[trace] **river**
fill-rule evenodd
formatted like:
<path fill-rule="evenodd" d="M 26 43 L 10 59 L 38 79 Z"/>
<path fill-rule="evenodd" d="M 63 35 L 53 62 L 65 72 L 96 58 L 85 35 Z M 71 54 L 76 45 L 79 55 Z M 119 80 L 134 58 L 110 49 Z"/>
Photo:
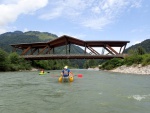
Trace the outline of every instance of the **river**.
<path fill-rule="evenodd" d="M 61 71 L 61 70 L 47 72 L 51 72 L 44 75 L 38 75 L 39 72 L 0 72 L 0 113 L 150 113 L 150 75 L 142 75 L 126 74 L 106 72 L 102 71 L 86 70 L 71 70 L 75 73 L 74 82 L 70 83 L 58 83 L 58 77 Z M 80 79 L 77 75 L 81 74 L 83 75 Z"/>

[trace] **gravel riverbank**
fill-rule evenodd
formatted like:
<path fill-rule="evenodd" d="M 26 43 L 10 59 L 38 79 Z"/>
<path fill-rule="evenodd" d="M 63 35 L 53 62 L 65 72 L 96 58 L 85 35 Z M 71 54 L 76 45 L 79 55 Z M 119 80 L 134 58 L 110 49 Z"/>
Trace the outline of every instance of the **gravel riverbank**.
<path fill-rule="evenodd" d="M 124 65 L 112 70 L 108 70 L 111 72 L 115 72 L 126 73 L 141 74 L 150 75 L 150 65 L 146 66 L 142 66 L 141 64 L 137 65 L 127 66 Z M 93 68 L 88 68 L 88 70 L 94 70 L 99 71 L 99 68 L 97 67 Z M 37 71 L 40 69 L 32 68 L 31 72 L 32 71 Z"/>
<path fill-rule="evenodd" d="M 150 75 L 150 65 L 146 66 L 142 66 L 140 63 L 139 65 L 135 65 L 134 67 L 134 65 L 130 66 L 126 66 L 124 65 L 112 70 L 109 71 L 114 72 L 127 73 L 140 74 L 143 74 Z"/>

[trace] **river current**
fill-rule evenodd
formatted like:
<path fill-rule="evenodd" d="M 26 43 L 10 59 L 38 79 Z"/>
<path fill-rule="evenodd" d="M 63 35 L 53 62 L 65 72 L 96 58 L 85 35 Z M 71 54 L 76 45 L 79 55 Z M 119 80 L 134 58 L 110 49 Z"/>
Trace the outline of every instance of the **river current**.
<path fill-rule="evenodd" d="M 106 72 L 102 71 L 88 70 L 71 70 L 75 74 L 74 78 L 74 82 L 70 83 L 58 83 L 58 78 L 60 74 L 61 70 L 56 70 L 54 71 L 48 70 L 49 73 L 43 75 L 39 75 L 39 72 L 0 72 L 0 113 L 150 113 L 150 75 L 144 75 L 126 74 Z M 77 74 L 82 74 L 82 77 L 78 77 Z"/>

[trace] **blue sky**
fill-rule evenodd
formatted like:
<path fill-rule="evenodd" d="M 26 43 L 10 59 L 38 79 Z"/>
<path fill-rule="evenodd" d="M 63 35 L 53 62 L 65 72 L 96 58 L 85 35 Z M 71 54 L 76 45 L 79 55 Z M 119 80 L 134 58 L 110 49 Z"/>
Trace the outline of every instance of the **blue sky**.
<path fill-rule="evenodd" d="M 0 34 L 7 32 L 12 32 L 18 30 L 25 32 L 28 31 L 36 31 L 47 32 L 55 34 L 59 36 L 63 35 L 67 35 L 75 37 L 84 40 L 121 40 L 130 41 L 127 47 L 150 38 L 150 0 L 0 0 L 0 10 L 1 8 L 0 17 Z"/>

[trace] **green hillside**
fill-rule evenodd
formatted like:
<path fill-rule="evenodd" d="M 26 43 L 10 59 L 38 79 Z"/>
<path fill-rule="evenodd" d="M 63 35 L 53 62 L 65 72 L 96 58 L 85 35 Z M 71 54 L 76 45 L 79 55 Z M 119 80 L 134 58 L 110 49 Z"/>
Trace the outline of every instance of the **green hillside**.
<path fill-rule="evenodd" d="M 24 33 L 21 31 L 16 31 L 14 32 L 8 32 L 0 35 L 0 48 L 1 48 L 7 52 L 11 52 L 12 50 L 11 46 L 10 45 L 10 44 L 25 43 L 43 42 L 49 41 L 55 39 L 59 37 L 57 35 L 46 32 L 32 31 L 24 32 Z M 71 47 L 71 53 L 77 53 L 75 54 L 79 53 L 79 54 L 84 52 L 81 48 L 77 46 L 72 44 Z M 57 51 L 55 52 L 61 54 L 65 53 L 66 49 L 65 50 L 65 46 L 60 46 L 62 47 L 57 47 L 55 51 Z"/>
<path fill-rule="evenodd" d="M 46 32 L 33 31 L 29 31 L 24 33 L 26 35 L 32 36 L 30 35 L 35 36 L 37 36 L 39 39 L 44 40 L 52 40 L 58 37 L 57 35 Z"/>
<path fill-rule="evenodd" d="M 57 35 L 46 32 L 32 31 L 24 32 L 20 31 L 16 31 L 14 32 L 8 32 L 0 35 L 0 49 L 1 49 L 9 53 L 12 52 L 12 46 L 11 48 L 10 44 L 25 43 L 30 43 L 41 42 L 45 42 L 58 38 L 58 36 Z M 64 63 L 65 64 L 64 62 L 68 62 L 67 64 L 70 64 L 70 66 L 75 67 L 83 68 L 85 60 L 78 60 L 74 59 L 76 60 L 66 60 L 60 61 L 59 59 L 59 62 L 63 62 L 61 65 Z M 79 47 L 73 44 L 71 44 L 71 50 L 70 52 L 72 53 L 81 54 L 85 51 Z M 60 46 L 62 47 L 57 47 L 55 50 L 56 54 L 61 54 L 66 53 L 66 49 L 65 46 Z M 53 60 L 52 61 L 48 61 L 46 62 L 51 62 L 51 64 L 55 63 L 53 64 L 56 66 L 56 64 L 59 66 L 55 67 L 54 66 L 50 66 L 56 69 L 59 69 L 60 67 L 60 63 L 56 63 L 58 61 Z M 36 62 L 36 66 L 37 64 L 39 62 Z M 17 52 L 19 52 L 18 50 Z M 48 67 L 47 65 L 46 67 Z M 45 68 L 44 66 L 43 68 Z M 41 64 L 41 61 L 40 62 Z"/>
<path fill-rule="evenodd" d="M 138 44 L 133 45 L 125 50 L 124 53 L 126 53 L 130 51 L 131 49 L 134 50 L 138 48 L 138 47 L 142 47 L 146 52 L 146 53 L 150 53 L 150 39 L 147 39 Z"/>
<path fill-rule="evenodd" d="M 13 32 L 8 32 L 0 35 L 0 48 L 1 48 L 7 52 L 11 52 L 12 50 L 11 46 L 9 45 L 11 44 L 24 43 L 28 43 L 41 42 L 45 42 L 51 40 L 52 40 L 58 37 L 59 36 L 50 33 L 44 32 L 31 31 L 23 33 L 22 31 L 17 31 Z"/>

